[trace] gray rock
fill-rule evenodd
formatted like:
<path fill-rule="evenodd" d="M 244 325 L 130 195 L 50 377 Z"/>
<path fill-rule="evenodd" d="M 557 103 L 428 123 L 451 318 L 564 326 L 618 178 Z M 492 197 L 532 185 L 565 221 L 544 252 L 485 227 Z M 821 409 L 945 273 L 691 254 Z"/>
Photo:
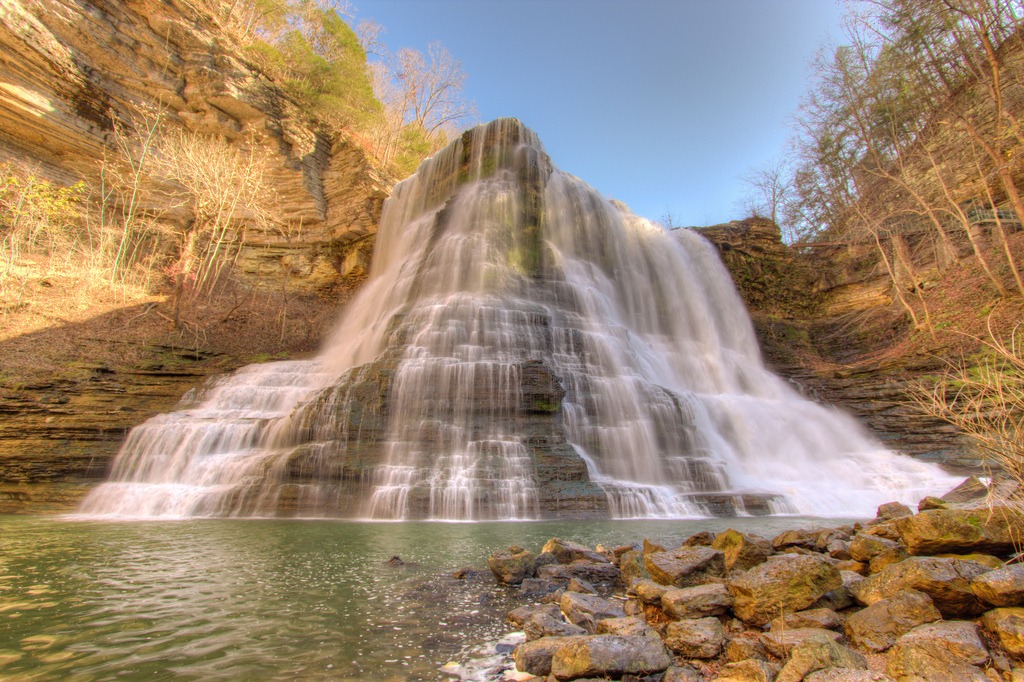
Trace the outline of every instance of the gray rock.
<path fill-rule="evenodd" d="M 784 555 L 775 557 L 743 573 L 728 583 L 728 588 L 735 600 L 733 609 L 736 616 L 746 623 L 756 625 L 763 625 L 786 612 L 805 609 L 829 592 L 843 586 L 843 581 L 839 571 L 819 555 Z"/>
<path fill-rule="evenodd" d="M 561 611 L 558 606 L 551 604 L 545 604 L 541 605 L 535 604 L 530 604 L 519 607 L 507 613 L 506 620 L 512 625 L 518 628 L 522 628 L 526 620 L 538 613 L 548 613 L 557 617 L 561 618 Z"/>
<path fill-rule="evenodd" d="M 664 671 L 674 662 L 660 639 L 643 636 L 629 637 L 613 635 L 595 635 L 571 639 L 553 653 L 551 664 L 551 673 L 557 680 L 568 680 L 586 677 L 617 677 L 629 674 L 642 675 Z"/>
<path fill-rule="evenodd" d="M 525 578 L 520 585 L 520 592 L 521 596 L 532 599 L 542 597 L 546 595 L 554 593 L 563 588 L 563 584 L 557 581 L 541 578 Z"/>
<path fill-rule="evenodd" d="M 970 586 L 975 595 L 987 603 L 999 607 L 1024 606 L 1024 564 L 1012 564 L 977 576 L 971 580 Z"/>
<path fill-rule="evenodd" d="M 864 609 L 850 615 L 845 624 L 846 635 L 853 644 L 860 648 L 879 653 L 889 648 L 905 633 L 920 625 L 940 620 L 941 615 L 927 595 L 917 590 L 907 589 L 896 594 L 890 598 L 878 601 Z"/>
<path fill-rule="evenodd" d="M 905 678 L 931 680 L 947 680 L 988 682 L 987 678 L 977 666 L 983 665 L 989 660 L 988 652 L 979 635 L 977 626 L 973 623 L 962 621 L 940 621 L 919 626 L 900 637 L 888 653 L 886 671 L 891 676 L 897 679 Z"/>
<path fill-rule="evenodd" d="M 522 627 L 525 633 L 528 642 L 542 637 L 555 636 L 572 636 L 588 634 L 583 628 L 565 621 L 561 613 L 553 614 L 549 611 L 538 611 L 527 618 L 524 622 Z"/>
<path fill-rule="evenodd" d="M 725 629 L 717 618 L 711 617 L 682 620 L 669 623 L 665 630 L 664 637 L 665 645 L 687 658 L 698 658 L 707 659 L 716 657 L 721 653 L 725 645 L 726 637 Z"/>
<path fill-rule="evenodd" d="M 708 584 L 685 588 L 668 590 L 662 595 L 661 604 L 664 613 L 672 619 L 692 619 L 723 615 L 732 607 L 734 600 L 728 589 L 723 584 Z"/>
<path fill-rule="evenodd" d="M 679 587 L 686 587 L 702 584 L 723 576 L 725 572 L 725 561 L 723 552 L 707 547 L 684 547 L 671 551 L 647 553 L 644 558 L 645 567 L 654 581 L 661 584 Z"/>

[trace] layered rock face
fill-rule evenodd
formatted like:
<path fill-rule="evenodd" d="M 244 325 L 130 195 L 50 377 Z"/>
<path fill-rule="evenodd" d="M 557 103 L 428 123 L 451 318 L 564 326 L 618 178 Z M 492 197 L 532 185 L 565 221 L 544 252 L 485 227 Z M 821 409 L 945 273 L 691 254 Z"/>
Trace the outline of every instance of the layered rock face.
<path fill-rule="evenodd" d="M 266 286 L 279 286 L 282 276 L 293 290 L 323 291 L 334 287 L 346 276 L 364 276 L 372 245 L 359 242 L 375 232 L 381 204 L 392 181 L 381 174 L 353 141 L 316 130 L 278 87 L 243 60 L 239 46 L 204 4 L 181 2 L 77 2 L 73 0 L 6 0 L 0 18 L 0 159 L 27 163 L 46 176 L 67 183 L 97 175 L 99 159 L 115 155 L 113 133 L 116 120 L 128 136 L 145 136 L 156 121 L 167 130 L 183 129 L 265 149 L 271 158 L 269 183 L 279 196 L 279 220 L 289 227 L 279 232 L 250 232 L 239 257 L 239 272 Z M 171 222 L 189 220 L 178 211 L 161 211 Z"/>

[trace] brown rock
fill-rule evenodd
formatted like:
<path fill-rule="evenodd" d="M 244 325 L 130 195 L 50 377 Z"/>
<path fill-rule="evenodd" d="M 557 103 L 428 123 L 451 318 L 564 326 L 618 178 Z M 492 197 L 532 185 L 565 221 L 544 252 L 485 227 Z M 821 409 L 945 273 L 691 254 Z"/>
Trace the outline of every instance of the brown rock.
<path fill-rule="evenodd" d="M 689 666 L 672 666 L 666 670 L 660 682 L 704 682 L 704 675 L 697 670 Z"/>
<path fill-rule="evenodd" d="M 827 668 L 810 673 L 804 678 L 804 682 L 896 682 L 890 676 L 884 673 L 867 670 L 862 670 L 847 668 Z"/>
<path fill-rule="evenodd" d="M 921 512 L 912 516 L 900 518 L 893 522 L 907 547 L 909 553 L 913 555 L 931 555 L 949 552 L 961 553 L 978 552 L 999 555 L 1008 555 L 1014 551 L 1014 543 L 1019 540 L 1019 530 L 1024 524 L 1024 516 L 1018 511 L 1006 506 L 971 510 L 957 509 L 938 509 Z"/>
<path fill-rule="evenodd" d="M 654 629 L 649 626 L 644 618 L 639 616 L 625 616 L 627 617 L 609 618 L 602 620 L 597 623 L 597 634 L 607 634 L 623 636 L 643 636 L 660 637 Z"/>
<path fill-rule="evenodd" d="M 978 563 L 931 557 L 913 557 L 889 566 L 878 573 L 850 587 L 855 600 L 864 605 L 869 605 L 908 589 L 918 590 L 928 595 L 944 618 L 973 617 L 983 612 L 984 608 L 970 588 L 971 579 L 990 570 Z"/>
<path fill-rule="evenodd" d="M 836 642 L 831 637 L 816 636 L 808 638 L 794 646 L 790 653 L 790 658 L 777 677 L 775 682 L 799 682 L 812 672 L 830 667 L 867 670 L 868 666 L 864 656 Z"/>
<path fill-rule="evenodd" d="M 825 608 L 816 608 L 784 614 L 781 618 L 777 618 L 771 621 L 771 631 L 777 631 L 785 629 L 807 628 L 840 629 L 843 625 L 843 620 L 835 611 Z"/>
<path fill-rule="evenodd" d="M 630 637 L 611 635 L 596 635 L 571 639 L 553 653 L 551 664 L 551 673 L 557 680 L 568 680 L 586 677 L 617 677 L 625 675 L 643 675 L 660 672 L 668 668 L 672 663 L 671 657 L 659 639 L 644 636 Z"/>
<path fill-rule="evenodd" d="M 542 637 L 555 636 L 572 636 L 588 634 L 583 628 L 565 621 L 560 612 L 554 614 L 549 611 L 539 611 L 527 617 L 522 626 L 528 642 Z"/>
<path fill-rule="evenodd" d="M 895 546 L 882 551 L 871 559 L 869 563 L 869 574 L 877 573 L 890 565 L 905 560 L 909 555 L 904 547 L 900 546 Z"/>
<path fill-rule="evenodd" d="M 906 505 L 898 502 L 890 502 L 880 505 L 877 509 L 876 516 L 876 520 L 882 522 L 914 514 L 912 509 Z"/>
<path fill-rule="evenodd" d="M 639 600 L 646 604 L 661 606 L 662 596 L 675 588 L 669 586 L 660 584 L 650 580 L 640 580 L 632 584 L 631 590 L 635 593 Z"/>
<path fill-rule="evenodd" d="M 570 592 L 566 592 L 562 596 L 560 604 L 562 611 L 569 622 L 582 627 L 590 633 L 594 633 L 598 622 L 606 618 L 624 617 L 626 614 L 620 604 L 600 597 Z"/>
<path fill-rule="evenodd" d="M 581 559 L 594 563 L 609 563 L 607 557 L 587 547 L 575 542 L 562 540 L 558 538 L 552 538 L 542 547 L 542 553 L 550 553 L 559 563 L 568 564 Z"/>
<path fill-rule="evenodd" d="M 654 581 L 666 585 L 685 587 L 702 584 L 723 576 L 725 571 L 724 554 L 720 551 L 705 547 L 682 547 L 677 550 L 651 553 L 645 556 L 645 566 Z"/>
<path fill-rule="evenodd" d="M 720 682 L 773 682 L 778 672 L 778 666 L 763 660 L 755 659 L 750 659 L 726 664 L 714 679 Z"/>
<path fill-rule="evenodd" d="M 739 633 L 731 637 L 726 644 L 725 652 L 727 660 L 731 662 L 737 662 L 749 659 L 767 660 L 769 655 L 759 633 L 749 631 Z"/>
<path fill-rule="evenodd" d="M 669 623 L 665 630 L 664 639 L 665 645 L 687 658 L 700 658 L 707 659 L 716 657 L 724 649 L 726 638 L 726 633 L 720 621 L 712 616 L 707 618 L 681 620 Z"/>
<path fill-rule="evenodd" d="M 733 529 L 729 529 L 717 535 L 711 545 L 715 549 L 722 551 L 725 556 L 725 566 L 727 570 L 747 570 L 765 561 L 772 553 L 772 546 L 770 541 L 761 537 L 741 533 Z"/>
<path fill-rule="evenodd" d="M 581 637 L 545 637 L 522 643 L 514 650 L 514 659 L 517 670 L 542 677 L 551 674 L 552 659 L 557 649 Z"/>
<path fill-rule="evenodd" d="M 864 609 L 854 613 L 848 617 L 844 628 L 847 636 L 853 644 L 860 648 L 875 652 L 881 652 L 892 646 L 903 634 L 920 625 L 941 619 L 941 615 L 927 595 L 916 590 L 908 589 L 896 594 L 891 598 L 878 601 Z"/>
<path fill-rule="evenodd" d="M 728 589 L 723 584 L 708 584 L 685 588 L 668 590 L 662 595 L 661 606 L 666 615 L 675 619 L 694 619 L 725 614 L 732 605 L 734 600 Z"/>
<path fill-rule="evenodd" d="M 896 542 L 888 539 L 863 533 L 859 533 L 853 537 L 850 543 L 849 551 L 853 559 L 863 562 L 868 562 L 877 555 L 888 549 L 898 546 Z"/>
<path fill-rule="evenodd" d="M 734 611 L 737 617 L 749 624 L 762 625 L 786 612 L 805 609 L 827 593 L 842 586 L 843 580 L 838 570 L 819 555 L 788 555 L 776 557 L 743 573 L 728 583 L 728 587 L 735 600 Z"/>
<path fill-rule="evenodd" d="M 962 621 L 940 621 L 919 626 L 900 637 L 890 651 L 887 658 L 886 672 L 895 679 L 954 680 L 961 682 L 989 682 L 983 672 L 975 666 L 984 665 L 988 660 L 988 652 L 978 633 L 978 627 L 973 623 Z"/>
<path fill-rule="evenodd" d="M 1005 650 L 1013 656 L 1024 656 L 1024 607 L 1007 607 L 991 610 L 982 617 L 982 623 L 987 630 L 997 637 Z"/>
<path fill-rule="evenodd" d="M 977 576 L 971 580 L 970 586 L 975 595 L 987 603 L 999 607 L 1024 606 L 1024 564 L 1012 564 Z"/>
<path fill-rule="evenodd" d="M 524 579 L 532 575 L 535 555 L 527 550 L 519 546 L 511 546 L 504 550 L 497 550 L 487 557 L 487 563 L 498 582 L 504 584 L 516 585 L 521 584 Z"/>
<path fill-rule="evenodd" d="M 838 644 L 842 639 L 841 633 L 821 628 L 799 628 L 795 629 L 786 629 L 778 631 L 770 631 L 761 635 L 761 639 L 768 652 L 774 656 L 784 658 L 789 655 L 792 649 L 806 641 L 816 639 L 827 639 Z"/>
<path fill-rule="evenodd" d="M 561 619 L 561 610 L 557 605 L 549 604 L 538 605 L 536 604 L 530 604 L 519 607 L 508 612 L 506 619 L 508 623 L 518 628 L 522 628 L 525 622 L 534 615 L 540 613 L 547 613 Z"/>
<path fill-rule="evenodd" d="M 787 548 L 796 547 L 807 549 L 815 549 L 820 530 L 793 529 L 785 531 L 774 537 L 771 541 L 772 546 L 777 550 L 782 550 Z"/>
<path fill-rule="evenodd" d="M 705 546 L 703 547 L 711 546 L 716 537 L 714 533 L 706 530 L 702 530 L 692 535 L 683 542 L 681 546 L 687 547 Z"/>

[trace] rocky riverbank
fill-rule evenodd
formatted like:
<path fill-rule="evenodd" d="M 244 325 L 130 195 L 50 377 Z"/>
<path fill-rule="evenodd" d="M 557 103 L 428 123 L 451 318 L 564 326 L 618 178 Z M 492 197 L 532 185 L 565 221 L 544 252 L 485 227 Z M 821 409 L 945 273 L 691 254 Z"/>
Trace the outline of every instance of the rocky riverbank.
<path fill-rule="evenodd" d="M 490 554 L 487 562 L 496 579 L 518 593 L 524 603 L 507 614 L 520 640 L 501 679 L 562 681 L 590 679 L 671 682 L 718 680 L 737 682 L 833 682 L 937 680 L 1023 681 L 1024 675 L 1024 557 L 1020 552 L 1024 521 L 1019 506 L 999 501 L 975 478 L 940 498 L 924 498 L 917 512 L 897 503 L 882 505 L 873 521 L 834 528 L 786 531 L 770 539 L 731 530 L 716 534 L 701 531 L 673 549 L 645 540 L 627 546 L 591 548 L 552 537 L 537 553 L 516 545 Z"/>

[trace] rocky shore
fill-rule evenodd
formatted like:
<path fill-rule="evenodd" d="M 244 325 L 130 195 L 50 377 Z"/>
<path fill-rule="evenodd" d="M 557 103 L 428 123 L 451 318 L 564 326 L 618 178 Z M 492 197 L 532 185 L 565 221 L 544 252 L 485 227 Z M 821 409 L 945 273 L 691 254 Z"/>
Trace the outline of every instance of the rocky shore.
<path fill-rule="evenodd" d="M 874 521 L 835 528 L 786 531 L 771 539 L 734 531 L 697 533 L 677 547 L 663 547 L 646 539 L 631 545 L 593 548 L 553 537 L 537 553 L 518 546 L 492 552 L 487 561 L 497 581 L 516 591 L 524 604 L 508 612 L 508 621 L 520 634 L 503 680 L 628 680 L 636 682 L 683 682 L 717 680 L 736 682 L 987 681 L 1024 682 L 1024 516 L 1017 505 L 994 501 L 990 490 L 973 478 L 941 498 L 924 498 L 916 512 L 899 503 L 882 504 Z"/>

